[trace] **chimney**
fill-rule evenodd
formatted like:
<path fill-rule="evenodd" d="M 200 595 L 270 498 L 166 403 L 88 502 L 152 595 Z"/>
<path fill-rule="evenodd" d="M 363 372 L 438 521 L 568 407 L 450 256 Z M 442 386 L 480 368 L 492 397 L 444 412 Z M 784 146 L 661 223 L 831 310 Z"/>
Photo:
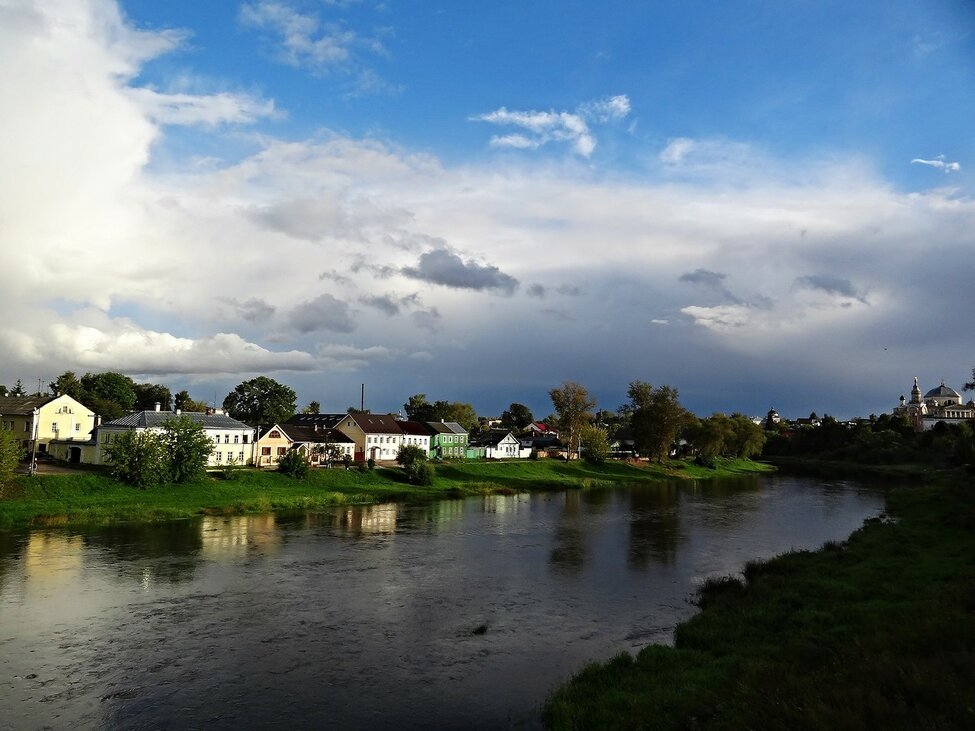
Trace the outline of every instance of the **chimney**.
<path fill-rule="evenodd" d="M 158 401 L 154 403 L 155 409 L 153 409 L 157 412 L 159 412 L 161 408 L 161 403 Z"/>

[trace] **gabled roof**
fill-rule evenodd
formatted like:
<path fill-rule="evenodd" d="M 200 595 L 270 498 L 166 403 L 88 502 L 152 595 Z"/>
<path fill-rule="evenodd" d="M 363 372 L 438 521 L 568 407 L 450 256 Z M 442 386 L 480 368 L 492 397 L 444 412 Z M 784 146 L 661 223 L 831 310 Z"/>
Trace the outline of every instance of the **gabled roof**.
<path fill-rule="evenodd" d="M 496 446 L 508 436 L 514 437 L 513 433 L 509 430 L 492 430 L 478 434 L 471 437 L 470 442 L 471 446 Z"/>
<path fill-rule="evenodd" d="M 352 419 L 360 428 L 364 432 L 372 434 L 392 434 L 399 435 L 403 433 L 396 418 L 390 415 L 366 414 L 359 413 L 357 414 L 349 414 L 345 417 Z"/>
<path fill-rule="evenodd" d="M 9 415 L 31 415 L 35 408 L 39 408 L 59 397 L 55 396 L 46 395 L 44 396 L 22 396 L 24 397 L 12 396 L 0 397 L 0 414 Z"/>
<path fill-rule="evenodd" d="M 208 429 L 248 429 L 252 427 L 225 414 L 208 414 L 203 412 L 145 411 L 135 412 L 103 424 L 101 428 L 147 428 L 160 427 L 167 421 L 175 419 L 181 416 L 186 417 Z"/>
<path fill-rule="evenodd" d="M 398 421 L 397 423 L 399 427 L 404 434 L 423 436 L 429 437 L 433 433 L 431 430 L 431 426 L 425 423 L 410 421 Z"/>
<path fill-rule="evenodd" d="M 331 428 L 323 428 L 315 429 L 314 425 L 310 426 L 303 424 L 285 424 L 278 427 L 294 442 L 319 443 L 354 443 L 354 440 L 339 430 Z"/>

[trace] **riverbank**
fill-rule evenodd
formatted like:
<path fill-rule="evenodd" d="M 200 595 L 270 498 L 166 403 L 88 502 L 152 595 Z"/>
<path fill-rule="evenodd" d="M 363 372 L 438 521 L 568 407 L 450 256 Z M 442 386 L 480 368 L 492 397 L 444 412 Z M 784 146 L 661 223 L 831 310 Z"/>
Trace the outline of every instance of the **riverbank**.
<path fill-rule="evenodd" d="M 611 462 L 596 467 L 585 462 L 544 459 L 506 462 L 447 462 L 437 465 L 432 487 L 408 486 L 399 468 L 381 467 L 366 471 L 340 468 L 311 470 L 306 480 L 293 480 L 275 471 L 239 470 L 233 481 L 213 476 L 195 483 L 140 490 L 116 482 L 102 472 L 89 470 L 32 477 L 22 476 L 4 489 L 0 503 L 0 530 L 39 525 L 81 525 L 133 521 L 152 522 L 185 518 L 206 514 L 236 514 L 318 510 L 337 505 L 453 498 L 473 495 L 671 479 L 711 479 L 752 474 L 773 469 L 767 465 L 747 460 L 720 460 L 712 470 L 679 460 L 662 464 Z"/>
<path fill-rule="evenodd" d="M 975 473 L 969 467 L 947 467 L 935 468 L 928 464 L 910 463 L 883 465 L 834 460 L 826 460 L 813 457 L 788 457 L 771 457 L 763 460 L 783 471 L 793 474 L 830 478 L 848 478 L 867 481 L 887 481 L 899 483 L 931 483 L 948 484 L 958 481 L 971 480 Z"/>
<path fill-rule="evenodd" d="M 795 553 L 745 566 L 743 581 L 733 577 L 706 583 L 697 599 L 703 611 L 676 629 L 674 647 L 650 646 L 634 657 L 626 654 L 583 670 L 549 699 L 543 717 L 552 729 L 611 728 L 672 729 L 695 728 L 894 728 L 975 728 L 975 498 L 975 485 L 970 478 L 949 484 L 894 489 L 888 496 L 888 519 L 870 521 L 842 544 L 828 544 L 820 551 Z"/>

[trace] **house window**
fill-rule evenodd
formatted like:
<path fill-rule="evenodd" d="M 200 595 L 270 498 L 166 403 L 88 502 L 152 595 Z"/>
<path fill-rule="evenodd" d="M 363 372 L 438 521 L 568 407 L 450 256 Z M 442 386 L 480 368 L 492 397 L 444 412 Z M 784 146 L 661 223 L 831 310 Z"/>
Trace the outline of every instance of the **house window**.
<path fill-rule="evenodd" d="M 51 429 L 52 432 L 57 432 L 58 430 L 58 426 L 57 422 L 52 422 Z"/>
<path fill-rule="evenodd" d="M 263 447 L 262 446 L 261 451 L 262 456 L 270 456 L 271 454 L 271 447 Z"/>
<path fill-rule="evenodd" d="M 278 447 L 277 450 L 277 455 L 279 456 L 283 456 L 286 454 L 287 448 L 285 447 Z"/>
<path fill-rule="evenodd" d="M 249 435 L 245 434 L 244 434 L 242 438 L 242 443 L 244 444 L 248 444 L 249 442 Z"/>
<path fill-rule="evenodd" d="M 268 437 L 272 439 L 279 439 L 281 436 L 280 432 L 276 430 L 272 430 L 269 434 Z"/>
<path fill-rule="evenodd" d="M 222 462 L 222 452 L 218 450 L 215 454 L 215 461 L 218 463 Z"/>
<path fill-rule="evenodd" d="M 244 453 L 245 452 L 241 451 L 238 454 L 238 462 L 243 463 L 244 459 Z"/>
<path fill-rule="evenodd" d="M 234 435 L 234 443 L 237 444 L 239 443 L 240 436 L 238 435 Z"/>
<path fill-rule="evenodd" d="M 74 429 L 75 432 L 79 432 L 80 430 L 80 424 L 75 424 Z"/>
<path fill-rule="evenodd" d="M 224 437 L 224 443 L 227 444 L 229 443 L 229 434 L 225 434 Z"/>

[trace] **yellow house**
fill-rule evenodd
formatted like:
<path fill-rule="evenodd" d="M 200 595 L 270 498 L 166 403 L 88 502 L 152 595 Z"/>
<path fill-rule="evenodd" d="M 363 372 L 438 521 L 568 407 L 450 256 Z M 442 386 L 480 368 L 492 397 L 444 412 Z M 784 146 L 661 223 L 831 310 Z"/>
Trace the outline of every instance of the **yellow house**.
<path fill-rule="evenodd" d="M 255 444 L 255 456 L 252 463 L 258 467 L 275 467 L 278 460 L 286 454 L 293 444 L 293 440 L 288 435 L 279 425 L 275 424 L 273 426 L 261 433 Z"/>
<path fill-rule="evenodd" d="M 13 431 L 20 436 L 21 444 L 25 450 L 35 449 L 37 454 L 48 454 L 54 441 L 62 446 L 67 442 L 87 443 L 96 424 L 96 414 L 69 395 L 53 396 L 0 397 L 0 428 Z M 57 454 L 59 458 L 65 455 Z"/>

